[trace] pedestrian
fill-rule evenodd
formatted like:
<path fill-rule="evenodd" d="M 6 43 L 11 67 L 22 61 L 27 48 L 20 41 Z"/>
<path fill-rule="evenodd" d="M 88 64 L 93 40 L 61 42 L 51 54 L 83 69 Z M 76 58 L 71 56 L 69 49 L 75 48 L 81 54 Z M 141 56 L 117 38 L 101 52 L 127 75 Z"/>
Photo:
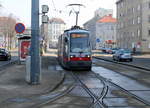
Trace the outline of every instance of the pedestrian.
<path fill-rule="evenodd" d="M 135 54 L 136 50 L 135 46 L 133 49 L 133 54 Z"/>

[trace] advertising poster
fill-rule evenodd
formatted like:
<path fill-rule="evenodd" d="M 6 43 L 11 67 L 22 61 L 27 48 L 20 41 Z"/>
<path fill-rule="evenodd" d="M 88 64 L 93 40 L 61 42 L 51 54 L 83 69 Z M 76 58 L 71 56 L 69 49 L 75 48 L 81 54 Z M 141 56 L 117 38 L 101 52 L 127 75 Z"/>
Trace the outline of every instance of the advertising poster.
<path fill-rule="evenodd" d="M 23 60 L 25 60 L 28 54 L 29 54 L 30 42 L 31 41 L 21 41 L 21 47 L 20 45 L 21 49 L 19 50 L 21 50 L 20 54 L 20 58 Z"/>

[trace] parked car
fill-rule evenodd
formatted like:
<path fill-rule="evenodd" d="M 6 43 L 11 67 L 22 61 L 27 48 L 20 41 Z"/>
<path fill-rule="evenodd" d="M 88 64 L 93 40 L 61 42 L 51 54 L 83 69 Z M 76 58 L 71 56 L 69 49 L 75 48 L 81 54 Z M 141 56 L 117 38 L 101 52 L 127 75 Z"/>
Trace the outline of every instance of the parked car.
<path fill-rule="evenodd" d="M 110 48 L 103 48 L 105 47 L 101 48 L 102 52 L 105 53 L 112 54 L 112 49 Z"/>
<path fill-rule="evenodd" d="M 118 48 L 112 48 L 112 54 L 115 54 L 116 51 L 120 49 Z"/>
<path fill-rule="evenodd" d="M 111 54 L 112 54 L 112 49 L 110 48 L 106 48 L 106 53 Z"/>
<path fill-rule="evenodd" d="M 117 51 L 115 52 L 117 53 L 113 54 L 113 60 L 122 61 L 123 60 L 127 60 L 132 61 L 133 59 L 131 51 L 123 49 L 121 49 Z"/>
<path fill-rule="evenodd" d="M 104 47 L 100 48 L 100 49 L 104 54 L 106 52 L 106 48 Z"/>
<path fill-rule="evenodd" d="M 0 48 L 0 60 L 11 60 L 11 53 L 5 49 L 4 48 Z"/>

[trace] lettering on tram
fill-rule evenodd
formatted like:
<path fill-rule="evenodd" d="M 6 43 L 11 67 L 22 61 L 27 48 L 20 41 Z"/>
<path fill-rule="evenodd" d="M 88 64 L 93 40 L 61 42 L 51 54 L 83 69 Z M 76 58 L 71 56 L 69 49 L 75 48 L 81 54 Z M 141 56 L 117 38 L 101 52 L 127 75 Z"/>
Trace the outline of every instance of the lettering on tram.
<path fill-rule="evenodd" d="M 82 69 L 91 70 L 92 62 L 91 49 L 89 36 L 90 32 L 87 30 L 75 27 L 65 31 L 64 32 L 59 38 L 58 51 L 58 60 L 62 67 L 69 69 Z"/>

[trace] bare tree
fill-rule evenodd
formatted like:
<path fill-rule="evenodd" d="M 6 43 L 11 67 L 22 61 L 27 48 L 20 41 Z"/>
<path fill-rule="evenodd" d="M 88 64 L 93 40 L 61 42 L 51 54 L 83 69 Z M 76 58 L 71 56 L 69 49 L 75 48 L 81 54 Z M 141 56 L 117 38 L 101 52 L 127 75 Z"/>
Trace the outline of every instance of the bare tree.
<path fill-rule="evenodd" d="M 7 47 L 7 49 L 11 49 L 12 47 L 11 48 L 12 44 L 12 41 L 15 36 L 15 29 L 14 28 L 16 23 L 16 19 L 12 17 L 12 14 L 11 14 L 7 17 L 1 17 L 0 22 L 1 32 L 3 33 L 4 37 L 5 43 L 4 47 L 6 48 Z M 6 45 L 7 42 L 7 46 Z"/>

